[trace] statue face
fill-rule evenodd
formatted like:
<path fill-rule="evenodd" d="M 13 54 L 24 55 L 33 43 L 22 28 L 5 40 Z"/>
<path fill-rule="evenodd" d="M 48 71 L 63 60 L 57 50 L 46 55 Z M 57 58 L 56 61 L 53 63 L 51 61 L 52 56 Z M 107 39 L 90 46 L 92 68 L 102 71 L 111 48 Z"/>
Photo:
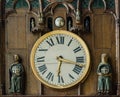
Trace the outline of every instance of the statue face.
<path fill-rule="evenodd" d="M 14 55 L 14 60 L 15 62 L 19 60 L 19 56 L 18 55 Z"/>

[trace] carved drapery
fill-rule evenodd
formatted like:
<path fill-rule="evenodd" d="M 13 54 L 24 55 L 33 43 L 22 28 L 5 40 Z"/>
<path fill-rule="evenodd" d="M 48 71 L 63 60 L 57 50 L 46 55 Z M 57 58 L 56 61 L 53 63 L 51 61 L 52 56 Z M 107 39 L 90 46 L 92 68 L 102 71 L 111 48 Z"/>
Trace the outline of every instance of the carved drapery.
<path fill-rule="evenodd" d="M 88 10 L 91 11 L 92 11 L 92 8 L 91 7 L 95 0 L 90 0 L 88 6 Z M 102 1 L 104 5 L 104 11 L 106 11 L 106 2 L 107 1 L 103 0 Z"/>

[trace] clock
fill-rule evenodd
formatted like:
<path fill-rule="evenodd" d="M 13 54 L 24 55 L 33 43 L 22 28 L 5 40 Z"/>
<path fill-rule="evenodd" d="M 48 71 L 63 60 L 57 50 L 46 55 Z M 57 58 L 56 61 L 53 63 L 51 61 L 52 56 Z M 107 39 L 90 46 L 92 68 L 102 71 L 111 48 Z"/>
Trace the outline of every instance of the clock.
<path fill-rule="evenodd" d="M 65 21 L 64 18 L 60 17 L 57 17 L 55 20 L 55 26 L 58 27 L 63 27 L 65 25 Z"/>
<path fill-rule="evenodd" d="M 47 33 L 39 38 L 34 45 L 31 51 L 30 59 L 32 71 L 39 81 L 48 86 L 52 88 L 61 89 L 63 89 L 71 87 L 79 83 L 81 83 L 84 81 L 88 74 L 90 69 L 90 54 L 86 44 L 85 43 L 80 37 L 73 33 L 68 31 L 62 30 L 54 30 L 54 31 Z"/>

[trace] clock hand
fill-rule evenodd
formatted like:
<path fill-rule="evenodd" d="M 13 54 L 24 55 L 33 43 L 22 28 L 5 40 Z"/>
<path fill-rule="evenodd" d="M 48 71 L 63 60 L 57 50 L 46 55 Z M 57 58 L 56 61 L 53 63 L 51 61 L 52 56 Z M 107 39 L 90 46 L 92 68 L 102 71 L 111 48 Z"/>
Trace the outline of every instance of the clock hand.
<path fill-rule="evenodd" d="M 61 57 L 57 57 L 57 60 L 60 61 L 67 63 L 79 65 L 79 66 L 83 67 L 84 65 L 70 60 L 65 59 Z"/>
<path fill-rule="evenodd" d="M 60 70 L 62 63 L 62 61 L 59 61 L 57 73 L 58 77 L 59 76 L 61 71 Z"/>

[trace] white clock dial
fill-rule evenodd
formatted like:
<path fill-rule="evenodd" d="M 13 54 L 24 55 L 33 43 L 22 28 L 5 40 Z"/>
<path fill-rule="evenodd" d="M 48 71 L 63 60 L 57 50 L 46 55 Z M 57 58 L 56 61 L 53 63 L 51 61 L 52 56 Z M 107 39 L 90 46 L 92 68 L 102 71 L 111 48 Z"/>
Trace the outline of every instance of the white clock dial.
<path fill-rule="evenodd" d="M 89 52 L 86 45 L 85 44 L 81 38 L 80 38 L 76 35 L 70 32 L 65 31 L 61 30 L 57 30 L 46 34 L 39 39 L 38 40 L 35 44 L 32 50 L 31 57 L 31 63 L 33 71 L 37 78 L 42 82 L 48 86 L 59 89 L 66 88 L 70 87 L 82 81 L 87 74 L 89 70 L 89 62 L 90 64 Z"/>
<path fill-rule="evenodd" d="M 65 24 L 64 18 L 60 17 L 57 17 L 55 20 L 55 26 L 59 27 L 63 27 Z"/>

